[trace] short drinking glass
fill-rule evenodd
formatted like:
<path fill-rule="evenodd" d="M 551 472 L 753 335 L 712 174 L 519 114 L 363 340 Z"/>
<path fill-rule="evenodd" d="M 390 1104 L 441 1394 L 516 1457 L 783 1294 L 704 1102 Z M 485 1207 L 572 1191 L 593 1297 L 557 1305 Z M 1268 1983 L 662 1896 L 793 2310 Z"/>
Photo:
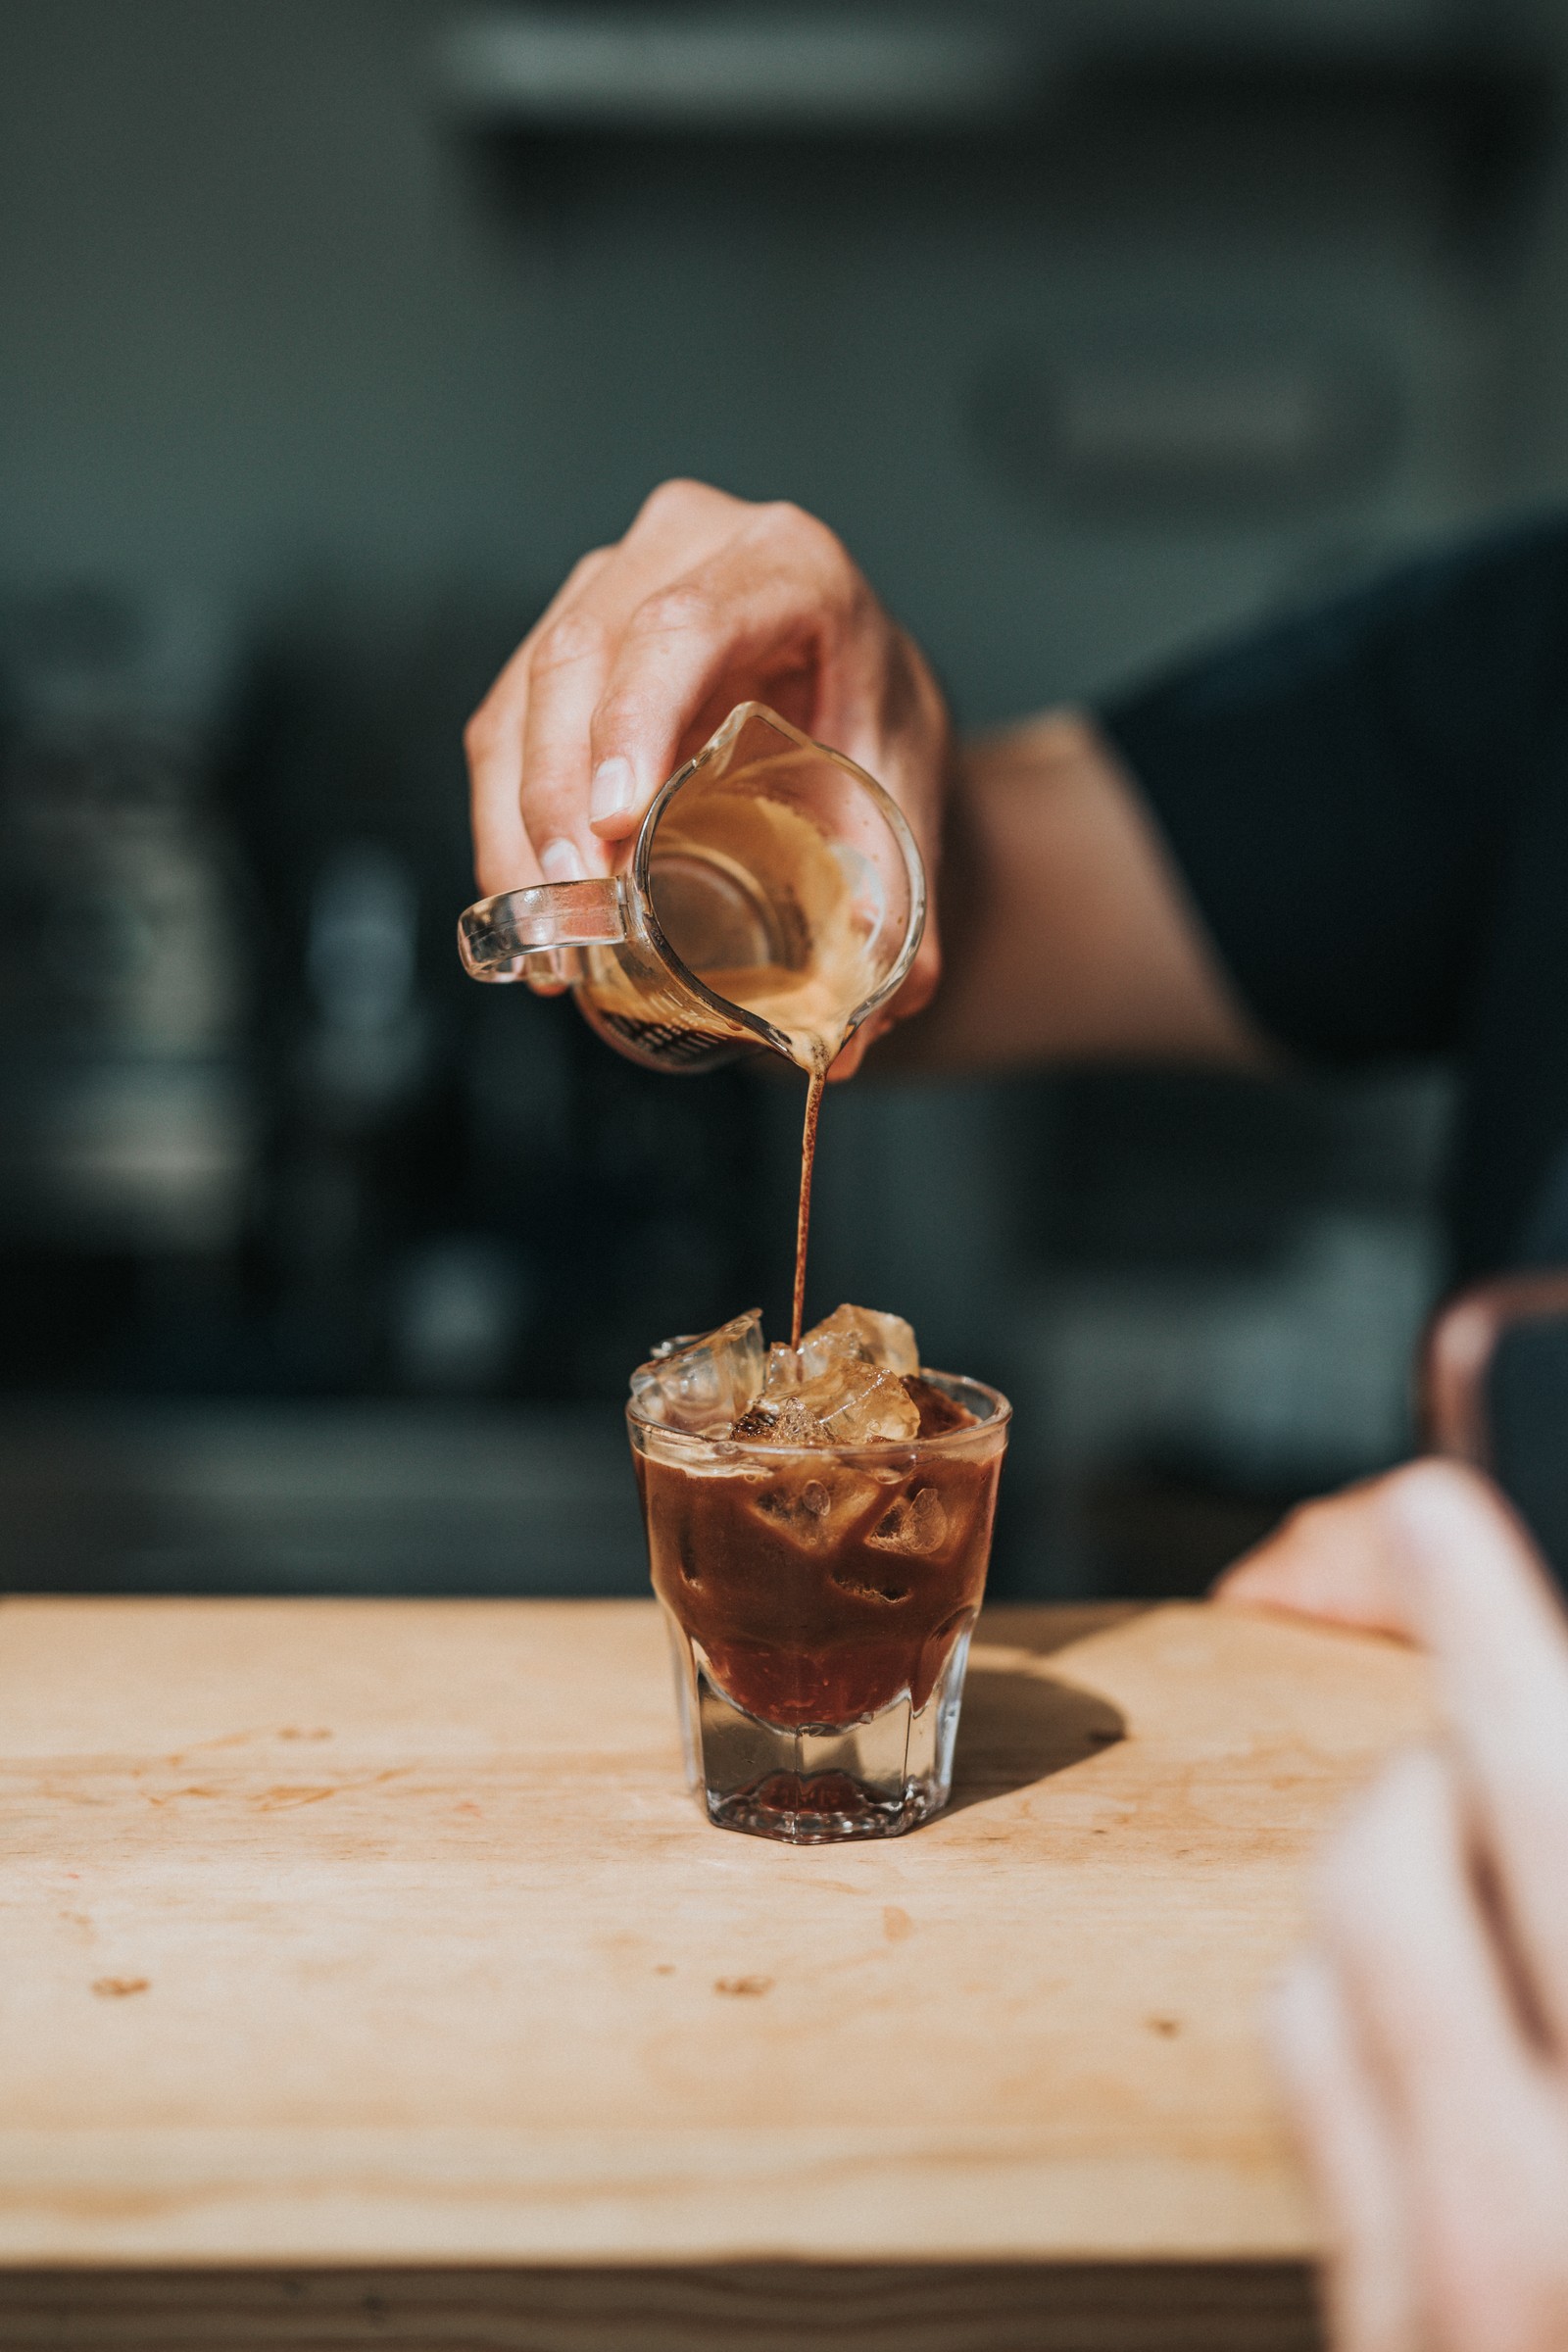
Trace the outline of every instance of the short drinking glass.
<path fill-rule="evenodd" d="M 687 1434 L 627 1412 L 655 1587 L 671 1634 L 689 1778 L 710 1820 L 720 1826 L 800 1844 L 897 1835 L 932 1816 L 947 1802 L 968 1644 L 985 1585 L 997 1490 L 1010 1417 L 1008 1400 L 981 1383 L 928 1371 L 922 1378 L 961 1409 L 953 1428 L 906 1442 L 791 1446 Z"/>

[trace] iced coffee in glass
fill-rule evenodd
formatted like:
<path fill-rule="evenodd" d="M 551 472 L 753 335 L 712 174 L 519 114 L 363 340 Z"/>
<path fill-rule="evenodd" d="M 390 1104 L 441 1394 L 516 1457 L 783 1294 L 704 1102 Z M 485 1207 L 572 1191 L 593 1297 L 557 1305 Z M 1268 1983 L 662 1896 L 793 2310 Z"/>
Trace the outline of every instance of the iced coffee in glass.
<path fill-rule="evenodd" d="M 818 1116 L 827 1076 L 848 1041 L 896 995 L 916 957 L 926 910 L 926 879 L 915 839 L 895 801 L 843 751 L 811 739 L 762 704 L 745 702 L 665 784 L 646 811 L 627 870 L 579 882 L 532 885 L 481 901 L 459 923 L 463 962 L 476 978 L 573 988 L 588 1020 L 618 1051 L 652 1067 L 691 1072 L 756 1048 L 794 1063 L 807 1079 L 789 1345 L 765 1349 L 756 1312 L 697 1339 L 666 1343 L 633 1377 L 628 1416 L 656 1590 L 672 1631 L 691 1777 L 711 1821 L 800 1844 L 900 1834 L 946 1803 L 968 1640 L 981 1599 L 1010 1406 L 992 1388 L 921 1369 L 911 1329 L 897 1316 L 845 1306 L 803 1336 L 808 1221 Z"/>
<path fill-rule="evenodd" d="M 985 1585 L 997 1490 L 1011 1408 L 982 1383 L 920 1369 L 912 1331 L 899 1317 L 844 1306 L 792 1347 L 764 1350 L 759 1314 L 750 1313 L 700 1339 L 669 1343 L 634 1375 L 628 1416 L 655 1588 L 670 1628 L 690 1781 L 710 1819 L 720 1826 L 801 1844 L 901 1834 L 946 1804 L 968 1644 Z"/>

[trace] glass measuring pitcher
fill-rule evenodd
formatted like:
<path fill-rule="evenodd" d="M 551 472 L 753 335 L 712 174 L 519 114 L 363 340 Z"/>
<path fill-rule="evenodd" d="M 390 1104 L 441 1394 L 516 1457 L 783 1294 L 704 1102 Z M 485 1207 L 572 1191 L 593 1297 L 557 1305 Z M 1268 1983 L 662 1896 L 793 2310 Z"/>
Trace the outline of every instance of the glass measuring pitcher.
<path fill-rule="evenodd" d="M 848 758 L 810 739 L 761 704 L 738 705 L 702 750 L 663 784 L 643 821 L 625 873 L 515 890 L 482 901 L 460 917 L 459 946 L 465 968 L 478 980 L 571 988 L 589 1024 L 625 1055 L 655 1069 L 695 1072 L 760 1046 L 808 1069 L 824 1068 L 850 1035 L 894 993 L 908 971 L 924 926 L 925 881 L 920 856 L 902 813 L 881 787 Z"/>

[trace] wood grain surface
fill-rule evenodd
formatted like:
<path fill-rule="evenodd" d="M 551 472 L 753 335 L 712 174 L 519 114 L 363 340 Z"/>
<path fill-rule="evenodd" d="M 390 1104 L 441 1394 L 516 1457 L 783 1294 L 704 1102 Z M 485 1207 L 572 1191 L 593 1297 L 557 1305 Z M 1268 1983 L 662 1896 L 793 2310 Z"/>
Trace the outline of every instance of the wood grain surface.
<path fill-rule="evenodd" d="M 538 2265 L 580 2276 L 666 2277 L 701 2265 L 740 2342 L 766 2343 L 755 2265 L 818 2265 L 867 2298 L 858 2341 L 892 2340 L 899 2265 L 916 2264 L 951 2298 L 956 2263 L 1006 2313 L 1018 2267 L 1146 2264 L 1299 2263 L 1312 2235 L 1257 2045 L 1256 2001 L 1298 1923 L 1306 1856 L 1346 1792 L 1428 1716 L 1421 1662 L 1390 1643 L 1186 1605 L 1138 1614 L 995 1609 L 976 1644 L 953 1811 L 902 1841 L 798 1851 L 710 1830 L 681 1788 L 662 1632 L 651 1603 L 7 1600 L 0 1608 L 0 2261 L 12 2267 L 5 2344 L 165 2341 L 133 2319 L 136 2298 L 200 2299 L 207 2265 L 277 2307 L 293 2265 L 320 2345 L 349 2342 L 356 2266 L 441 2267 L 429 2293 L 481 2295 L 449 2273 Z M 1213 2292 L 1272 2297 L 1281 2343 L 1309 2327 L 1298 2268 Z M 122 2298 L 122 2336 L 40 2332 L 75 2294 L 78 2313 Z M 598 2343 L 558 2318 L 555 2332 L 474 2325 L 440 2341 Z M 792 2343 L 828 2337 L 797 2313 Z"/>

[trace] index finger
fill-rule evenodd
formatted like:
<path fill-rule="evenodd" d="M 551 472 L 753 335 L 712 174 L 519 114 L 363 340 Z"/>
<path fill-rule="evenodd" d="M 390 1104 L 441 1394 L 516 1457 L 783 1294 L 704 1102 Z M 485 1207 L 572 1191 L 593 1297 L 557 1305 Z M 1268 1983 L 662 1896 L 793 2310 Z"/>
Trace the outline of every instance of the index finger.
<path fill-rule="evenodd" d="M 1417 2322 L 1406 2199 L 1389 2118 L 1357 2043 L 1343 1985 L 1326 1953 L 1310 1948 L 1296 1959 L 1274 1994 L 1267 2020 L 1267 2034 L 1323 2223 L 1332 2341 L 1349 2352 L 1410 2352 L 1416 2340 Z"/>
<path fill-rule="evenodd" d="M 470 817 L 478 887 L 484 896 L 538 883 L 543 877 L 521 808 L 524 736 L 533 654 L 542 631 L 577 599 L 610 562 L 613 550 L 601 547 L 582 556 L 504 667 L 466 725 L 464 739 L 470 779 Z"/>
<path fill-rule="evenodd" d="M 1383 2115 L 1405 2209 L 1417 2302 L 1415 2342 L 1465 2344 L 1531 2340 L 1501 2319 L 1508 2303 L 1540 2277 L 1535 2251 L 1560 2241 L 1561 2130 L 1550 2073 L 1521 2034 L 1508 1981 L 1508 1955 L 1498 1948 L 1473 1875 L 1467 1806 L 1448 1760 L 1429 1748 L 1396 1759 L 1339 1835 L 1323 1875 L 1318 1909 L 1319 1947 L 1341 1989 L 1369 2090 Z"/>
<path fill-rule="evenodd" d="M 592 722 L 593 829 L 607 841 L 635 831 L 642 814 L 690 741 L 716 725 L 732 703 L 789 681 L 807 686 L 812 729 L 820 728 L 819 706 L 829 701 L 845 715 L 874 707 L 877 649 L 858 629 L 858 577 L 830 531 L 797 510 L 781 505 L 756 509 L 732 538 L 678 576 L 663 582 L 630 614 Z"/>
<path fill-rule="evenodd" d="M 1483 1479 L 1453 1463 L 1431 1460 L 1389 1480 L 1379 1501 L 1402 1559 L 1413 1630 L 1432 1651 L 1460 1768 L 1498 1880 L 1498 1892 L 1543 2016 L 1559 2047 L 1568 2051 L 1568 1622 L 1528 1539 L 1501 1499 Z"/>

